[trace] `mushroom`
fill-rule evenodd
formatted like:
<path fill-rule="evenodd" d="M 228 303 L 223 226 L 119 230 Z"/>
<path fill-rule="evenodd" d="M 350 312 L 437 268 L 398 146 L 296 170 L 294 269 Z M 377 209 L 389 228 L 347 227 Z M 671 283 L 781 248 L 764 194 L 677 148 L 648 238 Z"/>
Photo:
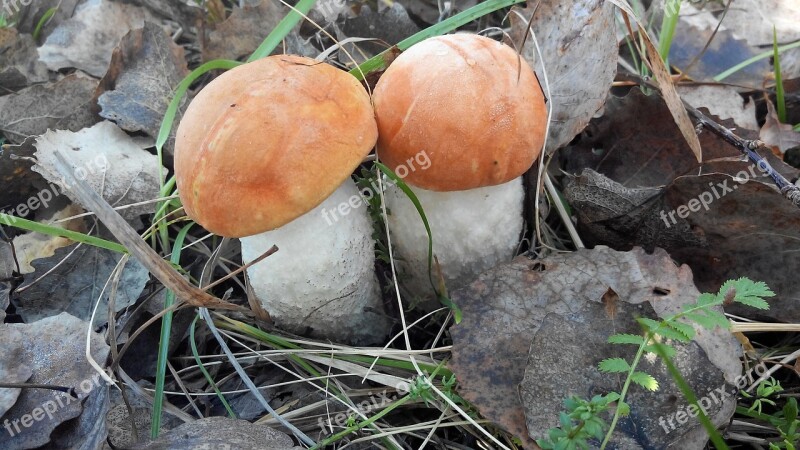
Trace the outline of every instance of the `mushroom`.
<path fill-rule="evenodd" d="M 519 243 L 522 229 L 524 191 L 521 177 L 539 156 L 544 140 L 547 119 L 545 101 L 534 71 L 510 47 L 488 38 L 470 34 L 456 34 L 427 39 L 398 56 L 378 81 L 372 96 L 379 133 L 378 157 L 390 168 L 396 171 L 423 152 L 431 162 L 425 170 L 404 170 L 406 182 L 419 199 L 430 225 L 436 255 L 445 280 L 451 290 L 470 282 L 477 274 L 514 255 Z M 386 195 L 392 241 L 410 279 L 406 284 L 412 294 L 430 300 L 432 292 L 427 263 L 428 254 L 427 235 L 418 213 L 405 194 L 395 186 L 390 186 Z"/>
<path fill-rule="evenodd" d="M 350 203 L 357 190 L 350 176 L 375 145 L 378 132 L 368 94 L 354 77 L 329 65 L 305 57 L 278 55 L 251 62 L 223 73 L 201 90 L 190 104 L 177 129 L 175 150 L 175 174 L 180 197 L 188 216 L 208 230 L 222 236 L 241 238 L 243 262 L 252 261 L 277 244 L 279 252 L 247 268 L 253 290 L 278 327 L 299 334 L 356 344 L 380 342 L 389 330 L 374 269 L 374 242 L 366 208 L 349 208 L 346 215 L 340 205 Z M 339 211 L 335 221 L 326 218 L 324 211 Z"/>

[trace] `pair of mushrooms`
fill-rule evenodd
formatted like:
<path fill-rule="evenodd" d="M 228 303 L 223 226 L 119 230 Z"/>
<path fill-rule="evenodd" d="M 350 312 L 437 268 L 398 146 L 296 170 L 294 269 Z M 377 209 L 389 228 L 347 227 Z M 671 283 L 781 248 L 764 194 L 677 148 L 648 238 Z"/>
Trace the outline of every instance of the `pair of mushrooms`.
<path fill-rule="evenodd" d="M 252 261 L 275 244 L 280 251 L 247 269 L 255 293 L 280 328 L 300 334 L 357 344 L 376 343 L 389 331 L 374 270 L 374 242 L 366 205 L 350 176 L 376 145 L 379 159 L 405 177 L 423 206 L 434 237 L 434 249 L 446 280 L 457 285 L 470 281 L 477 274 L 514 254 L 522 227 L 523 188 L 520 177 L 540 154 L 546 122 L 545 100 L 533 71 L 510 47 L 478 35 L 458 34 L 427 39 L 400 55 L 379 79 L 371 99 L 356 78 L 325 63 L 298 56 L 272 56 L 234 68 L 209 83 L 192 101 L 178 128 L 175 155 L 175 172 L 180 196 L 188 216 L 218 235 L 241 238 L 243 261 Z M 427 237 L 419 215 L 403 192 L 391 185 L 385 193 L 392 244 L 410 276 L 408 289 L 423 298 L 431 295 L 427 266 Z M 421 154 L 428 164 L 418 164 Z"/>

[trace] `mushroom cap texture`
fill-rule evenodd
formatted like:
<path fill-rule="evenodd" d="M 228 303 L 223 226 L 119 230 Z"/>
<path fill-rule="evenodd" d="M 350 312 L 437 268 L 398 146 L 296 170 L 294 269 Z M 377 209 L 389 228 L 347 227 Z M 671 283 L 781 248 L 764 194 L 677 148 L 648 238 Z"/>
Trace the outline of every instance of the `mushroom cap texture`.
<path fill-rule="evenodd" d="M 354 77 L 330 65 L 300 56 L 275 55 L 239 66 L 222 74 L 201 90 L 190 104 L 177 129 L 175 152 L 175 174 L 180 196 L 187 214 L 206 229 L 222 236 L 239 237 L 252 235 L 280 227 L 316 207 L 347 179 L 373 148 L 377 139 L 377 128 L 368 93 Z"/>
<path fill-rule="evenodd" d="M 433 163 L 425 170 L 410 171 L 404 181 L 416 186 L 435 191 L 454 191 L 501 184 L 516 178 L 528 170 L 541 152 L 547 121 L 545 102 L 539 83 L 532 69 L 512 48 L 488 38 L 470 34 L 456 34 L 430 38 L 412 47 L 397 57 L 378 82 L 373 93 L 373 100 L 379 133 L 378 154 L 381 160 L 394 170 L 424 151 Z"/>

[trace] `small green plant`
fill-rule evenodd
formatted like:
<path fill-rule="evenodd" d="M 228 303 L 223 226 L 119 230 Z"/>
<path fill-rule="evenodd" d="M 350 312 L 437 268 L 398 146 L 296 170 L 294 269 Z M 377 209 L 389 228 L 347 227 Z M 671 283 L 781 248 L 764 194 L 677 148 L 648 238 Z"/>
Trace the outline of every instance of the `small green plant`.
<path fill-rule="evenodd" d="M 536 440 L 543 449 L 587 449 L 591 440 L 602 441 L 600 448 L 604 449 L 609 442 L 620 417 L 629 413 L 630 408 L 625 399 L 632 383 L 652 391 L 658 390 L 658 382 L 652 375 L 636 370 L 639 362 L 646 353 L 652 353 L 661 357 L 668 366 L 672 366 L 671 359 L 676 353 L 675 348 L 663 342 L 668 339 L 687 344 L 695 337 L 695 329 L 691 322 L 712 331 L 715 327 L 729 328 L 730 324 L 724 315 L 712 308 L 737 303 L 763 310 L 769 307 L 765 299 L 775 295 L 763 282 L 755 282 L 745 278 L 727 281 L 716 294 L 707 293 L 700 295 L 696 303 L 683 306 L 682 311 L 659 321 L 647 318 L 637 318 L 644 331 L 643 335 L 625 334 L 616 334 L 609 337 L 608 342 L 612 344 L 638 346 L 637 351 L 631 363 L 622 358 L 607 358 L 599 363 L 598 369 L 605 373 L 627 373 L 621 392 L 614 392 L 588 400 L 572 397 L 564 402 L 566 410 L 560 414 L 560 427 L 548 430 L 547 438 Z M 720 437 L 698 405 L 695 396 L 691 395 L 688 400 L 698 409 L 700 419 L 715 443 L 719 442 L 718 448 L 726 448 Z M 615 406 L 611 423 L 608 427 L 602 417 Z"/>
<path fill-rule="evenodd" d="M 765 403 L 775 407 L 776 403 L 768 398 L 769 397 L 774 395 L 779 392 L 784 390 L 778 381 L 771 377 L 769 379 L 761 382 L 757 387 L 755 397 L 744 391 L 740 393 L 747 398 L 755 398 L 751 407 L 747 410 L 751 412 L 755 410 L 762 414 L 762 405 Z"/>
<path fill-rule="evenodd" d="M 757 386 L 755 397 L 743 391 L 740 393 L 747 398 L 753 398 L 753 404 L 748 408 L 739 405 L 736 410 L 739 414 L 768 423 L 774 427 L 780 437 L 780 441 L 770 443 L 769 450 L 776 450 L 781 449 L 796 450 L 796 442 L 800 442 L 800 420 L 798 420 L 798 406 L 796 397 L 788 397 L 784 406 L 771 414 L 762 413 L 762 407 L 766 404 L 773 408 L 777 408 L 777 402 L 767 397 L 773 397 L 776 401 L 783 390 L 779 382 L 771 378 L 762 382 Z"/>

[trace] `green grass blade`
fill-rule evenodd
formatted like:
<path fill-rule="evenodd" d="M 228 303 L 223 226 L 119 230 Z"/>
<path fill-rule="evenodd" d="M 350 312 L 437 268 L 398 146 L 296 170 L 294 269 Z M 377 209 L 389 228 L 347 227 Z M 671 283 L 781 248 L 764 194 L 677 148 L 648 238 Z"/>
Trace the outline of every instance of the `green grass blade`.
<path fill-rule="evenodd" d="M 667 67 L 669 67 L 668 62 L 668 58 L 671 45 L 674 38 L 675 31 L 679 18 L 681 0 L 667 0 L 664 6 L 664 12 L 661 30 L 659 36 L 659 54 Z"/>
<path fill-rule="evenodd" d="M 751 64 L 774 55 L 774 51 L 770 50 L 757 55 L 746 60 L 736 65 L 713 77 L 713 81 L 721 81 Z M 782 53 L 789 50 L 800 47 L 800 41 L 778 47 L 778 53 Z"/>
<path fill-rule="evenodd" d="M 710 439 L 718 450 L 728 450 L 729 448 L 724 441 L 701 407 L 699 406 L 697 396 L 675 366 L 671 359 L 667 354 L 660 351 L 660 348 L 656 347 L 656 352 L 665 364 L 668 371 L 689 403 L 694 406 L 698 414 L 697 418 L 708 433 Z"/>
<path fill-rule="evenodd" d="M 489 0 L 478 4 L 439 23 L 425 29 L 399 42 L 396 47 L 402 51 L 427 38 L 444 34 L 454 30 L 459 27 L 495 11 L 525 1 L 523 0 Z M 363 76 L 372 72 L 381 70 L 387 68 L 387 62 L 386 58 L 392 53 L 393 49 L 391 48 L 369 59 L 349 72 L 358 79 L 362 80 Z"/>
<path fill-rule="evenodd" d="M 70 240 L 121 253 L 129 253 L 127 249 L 120 244 L 92 236 L 85 234 L 52 226 L 6 214 L 0 212 L 0 225 L 5 225 L 29 231 L 31 231 L 52 236 L 68 238 Z"/>
<path fill-rule="evenodd" d="M 165 377 L 166 377 L 166 367 L 169 348 L 169 340 L 171 332 L 171 325 L 174 311 L 170 311 L 163 316 L 161 330 L 157 360 L 154 400 L 151 421 L 151 439 L 157 438 L 160 429 L 163 409 Z M 181 249 L 186 236 L 189 230 L 193 224 L 190 223 L 182 228 L 176 237 L 174 248 L 170 260 L 174 264 L 179 264 Z M 168 308 L 174 304 L 175 299 L 175 295 L 173 291 L 167 291 L 165 298 L 164 307 Z"/>
<path fill-rule="evenodd" d="M 40 19 L 37 23 L 33 32 L 32 36 L 34 41 L 38 41 L 41 31 L 43 27 L 55 13 L 58 9 L 58 6 L 52 7 L 47 10 Z"/>
<path fill-rule="evenodd" d="M 278 24 L 269 34 L 254 52 L 250 56 L 246 61 L 249 62 L 265 57 L 271 54 L 280 43 L 302 19 L 305 14 L 309 12 L 316 2 L 316 0 L 300 0 L 294 7 Z"/>
<path fill-rule="evenodd" d="M 786 111 L 784 85 L 783 87 L 782 78 L 780 60 L 780 56 L 778 48 L 776 29 L 773 24 L 773 53 L 774 69 L 776 88 L 776 102 L 778 118 L 781 123 L 786 123 Z"/>
<path fill-rule="evenodd" d="M 199 369 L 222 403 L 227 411 L 229 416 L 234 419 L 237 417 L 221 391 L 219 389 L 213 378 L 204 366 L 199 354 L 196 343 L 195 335 L 196 325 L 201 315 L 196 314 L 189 329 L 189 340 L 192 353 L 196 363 Z"/>

